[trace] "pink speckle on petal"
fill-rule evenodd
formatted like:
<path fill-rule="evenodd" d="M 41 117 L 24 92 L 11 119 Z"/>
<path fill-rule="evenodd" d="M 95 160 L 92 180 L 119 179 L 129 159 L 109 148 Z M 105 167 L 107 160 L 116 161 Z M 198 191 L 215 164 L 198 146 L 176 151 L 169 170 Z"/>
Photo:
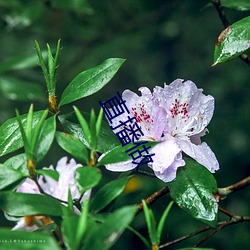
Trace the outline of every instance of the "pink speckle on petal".
<path fill-rule="evenodd" d="M 189 118 L 188 112 L 187 108 L 189 104 L 185 103 L 180 103 L 176 98 L 174 103 L 172 103 L 172 109 L 171 107 L 170 111 L 172 115 L 172 119 L 173 118 L 178 115 L 182 117 L 180 118 L 183 118 L 186 123 L 187 118 Z"/>

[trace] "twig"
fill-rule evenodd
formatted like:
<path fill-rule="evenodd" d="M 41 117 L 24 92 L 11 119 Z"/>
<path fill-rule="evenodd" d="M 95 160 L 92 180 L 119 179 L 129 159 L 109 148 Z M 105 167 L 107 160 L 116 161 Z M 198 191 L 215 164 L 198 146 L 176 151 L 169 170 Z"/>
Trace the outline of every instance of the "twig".
<path fill-rule="evenodd" d="M 196 247 L 200 245 L 210 237 L 219 231 L 226 227 L 230 225 L 237 224 L 243 222 L 245 222 L 250 221 L 250 217 L 248 216 L 239 216 L 235 215 L 230 221 L 227 221 L 221 222 L 219 226 L 215 229 L 210 232 L 197 242 L 193 247 Z"/>
<path fill-rule="evenodd" d="M 223 221 L 219 223 L 218 222 L 218 227 L 210 232 L 205 236 L 198 242 L 195 245 L 195 247 L 201 244 L 202 243 L 211 236 L 222 229 L 230 225 L 234 224 L 238 224 L 238 223 L 250 221 L 250 217 L 245 216 L 245 217 L 234 215 L 231 220 L 227 221 Z M 212 227 L 208 226 L 207 226 L 189 234 L 181 237 L 172 241 L 166 243 L 159 246 L 159 248 L 165 248 L 183 241 L 194 236 L 202 233 L 212 229 Z"/>
<path fill-rule="evenodd" d="M 156 178 L 155 174 L 144 171 L 140 170 L 137 171 L 137 172 L 143 175 L 145 175 L 151 177 L 155 177 Z"/>
<path fill-rule="evenodd" d="M 146 204 L 149 205 L 151 204 L 161 197 L 168 193 L 169 193 L 169 189 L 166 185 L 166 187 L 164 187 L 157 191 L 147 198 L 145 200 Z M 140 213 L 143 209 L 143 205 L 141 202 L 139 205 L 138 203 L 137 210 L 136 214 Z"/>
<path fill-rule="evenodd" d="M 159 248 L 164 248 L 178 243 L 194 236 L 204 232 L 212 228 L 209 226 L 202 228 L 187 235 L 181 237 L 172 241 L 166 243 L 159 246 Z"/>
<path fill-rule="evenodd" d="M 230 24 L 230 23 L 226 15 L 225 14 L 225 13 L 221 4 L 221 1 L 219 0 L 211 0 L 211 2 L 215 7 L 221 20 L 225 29 L 226 28 L 231 25 Z M 250 60 L 247 54 L 241 54 L 239 57 L 245 62 L 249 65 L 250 65 Z"/>
<path fill-rule="evenodd" d="M 221 207 L 218 207 L 219 212 L 220 211 L 231 218 L 234 218 L 232 217 L 236 216 L 227 210 Z"/>
<path fill-rule="evenodd" d="M 230 194 L 234 192 L 238 191 L 250 185 L 250 176 L 247 177 L 236 183 L 224 188 L 219 188 L 218 191 L 219 195 L 223 198 L 224 198 Z"/>

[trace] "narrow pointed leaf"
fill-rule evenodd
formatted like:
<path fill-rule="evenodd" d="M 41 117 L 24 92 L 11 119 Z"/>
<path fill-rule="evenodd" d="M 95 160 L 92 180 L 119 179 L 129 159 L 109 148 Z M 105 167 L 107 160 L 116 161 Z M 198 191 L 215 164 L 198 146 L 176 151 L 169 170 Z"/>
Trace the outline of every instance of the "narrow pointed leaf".
<path fill-rule="evenodd" d="M 173 204 L 173 201 L 171 201 L 168 205 L 163 214 L 159 222 L 157 230 L 157 244 L 160 244 L 160 240 L 161 238 L 162 232 L 165 222 L 166 219 Z"/>
<path fill-rule="evenodd" d="M 102 125 L 100 131 L 99 137 L 97 145 L 97 152 L 103 153 L 108 151 L 120 145 L 120 141 L 110 128 L 106 121 L 102 121 Z M 69 133 L 73 135 L 81 141 L 86 147 L 90 148 L 90 146 L 80 126 L 78 121 L 73 113 L 71 114 L 59 116 L 59 119 L 63 126 Z M 89 114 L 85 113 L 84 114 L 85 117 L 89 118 Z"/>
<path fill-rule="evenodd" d="M 62 94 L 61 100 L 59 106 L 62 106 L 93 94 L 95 93 L 105 86 L 114 76 L 125 60 L 120 58 L 112 58 L 108 59 L 98 66 L 82 72 L 75 77 L 69 84 Z"/>
<path fill-rule="evenodd" d="M 0 126 L 0 156 L 2 156 L 6 154 L 14 151 L 22 147 L 23 143 L 20 131 L 18 122 L 16 117 L 8 120 Z M 34 112 L 33 121 L 33 126 L 38 123 L 39 120 L 42 115 L 43 111 L 37 111 L 39 112 Z M 26 121 L 27 117 L 27 114 L 20 116 L 23 125 L 25 126 Z"/>
<path fill-rule="evenodd" d="M 36 151 L 37 161 L 39 162 L 45 157 L 49 150 L 53 142 L 55 136 L 56 128 L 56 117 L 54 116 L 45 120 L 41 130 L 40 133 L 41 131 L 39 138 L 37 152 Z"/>
<path fill-rule="evenodd" d="M 170 194 L 173 199 L 178 205 L 181 208 L 188 213 L 193 217 L 212 227 L 216 227 L 217 223 L 218 205 L 213 195 L 218 192 L 217 184 L 215 179 L 213 175 L 204 167 L 198 163 L 190 159 L 185 159 L 186 163 L 185 167 L 179 169 L 176 179 L 168 184 L 170 190 Z"/>
<path fill-rule="evenodd" d="M 77 107 L 73 106 L 74 109 L 78 120 L 81 126 L 83 134 L 87 141 L 89 146 L 91 146 L 91 137 L 90 130 L 88 124 L 86 120 L 79 110 L 78 109 Z"/>

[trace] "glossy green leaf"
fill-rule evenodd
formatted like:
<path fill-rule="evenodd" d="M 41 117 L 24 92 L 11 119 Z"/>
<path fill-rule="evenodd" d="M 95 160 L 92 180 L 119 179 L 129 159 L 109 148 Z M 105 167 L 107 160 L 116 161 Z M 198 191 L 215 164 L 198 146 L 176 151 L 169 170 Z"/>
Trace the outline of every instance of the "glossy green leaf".
<path fill-rule="evenodd" d="M 78 139 L 74 136 L 67 133 L 61 132 L 56 132 L 56 139 L 61 148 L 63 149 L 70 154 L 76 159 L 83 164 L 88 165 L 89 160 L 88 159 L 88 152 L 84 144 Z"/>
<path fill-rule="evenodd" d="M 4 162 L 4 165 L 9 167 L 10 168 L 17 170 L 27 176 L 29 175 L 29 172 L 27 168 L 26 161 L 27 159 L 25 153 L 21 153 L 23 154 L 16 155 L 12 157 L 11 157 Z"/>
<path fill-rule="evenodd" d="M 110 128 L 106 121 L 102 121 L 102 124 L 99 137 L 97 144 L 97 152 L 103 153 L 108 151 L 114 148 L 115 147 L 120 145 L 120 141 Z M 73 135 L 81 141 L 86 147 L 90 148 L 90 147 L 75 116 L 73 112 L 71 114 L 59 116 L 59 119 L 63 126 L 69 133 Z M 89 114 L 85 113 L 82 114 L 89 120 Z"/>
<path fill-rule="evenodd" d="M 49 169 L 38 169 L 37 171 L 36 169 L 36 174 L 37 174 L 49 177 L 54 180 L 57 181 L 58 181 L 59 177 L 59 173 L 55 170 Z"/>
<path fill-rule="evenodd" d="M 214 57 L 214 62 L 213 66 L 219 63 L 225 62 L 231 59 L 236 57 L 241 54 L 245 51 L 250 47 L 250 16 L 244 18 L 228 27 L 223 31 L 222 32 L 219 36 L 215 46 Z"/>
<path fill-rule="evenodd" d="M 126 176 L 128 177 L 119 178 L 108 183 L 98 190 L 92 201 L 91 206 L 91 207 L 94 212 L 98 212 L 104 208 L 108 205 L 116 198 L 122 193 L 128 181 L 132 176 Z"/>
<path fill-rule="evenodd" d="M 24 102 L 31 101 L 41 101 L 41 102 L 46 100 L 45 93 L 42 87 L 38 84 L 28 82 L 12 77 L 1 76 L 0 79 L 0 93 L 7 98 L 11 100 L 20 101 L 26 101 Z"/>
<path fill-rule="evenodd" d="M 47 234 L 38 233 L 36 232 L 16 231 L 12 231 L 2 228 L 0 228 L 0 233 L 1 237 L 0 242 L 0 249 L 3 250 L 9 249 L 12 250 L 29 250 L 33 249 L 40 250 L 59 250 L 61 249 L 56 242 L 53 237 Z"/>
<path fill-rule="evenodd" d="M 131 156 L 128 155 L 132 152 L 134 151 L 126 152 L 128 150 L 134 147 L 133 143 L 131 143 L 124 146 L 120 145 L 114 148 L 110 151 L 103 157 L 101 159 L 99 163 L 98 162 L 98 166 L 101 166 L 107 164 L 116 163 L 125 161 L 132 160 Z M 150 151 L 154 146 L 158 144 L 158 142 L 153 141 L 149 141 L 145 144 L 142 145 L 145 145 L 147 147 L 151 146 L 151 148 L 147 151 L 151 152 Z M 137 146 L 139 147 L 133 150 L 135 150 L 142 147 L 143 146 Z"/>
<path fill-rule="evenodd" d="M 75 178 L 78 189 L 81 194 L 82 194 L 89 189 L 95 187 L 100 181 L 102 177 L 102 175 L 100 169 L 93 167 L 80 167 L 82 168 L 77 168 L 75 175 Z"/>
<path fill-rule="evenodd" d="M 216 227 L 217 223 L 218 205 L 213 195 L 213 194 L 217 193 L 218 190 L 216 181 L 213 175 L 203 166 L 193 160 L 189 159 L 185 159 L 186 163 L 186 167 L 179 168 L 176 179 L 168 184 L 169 186 L 171 196 L 178 205 L 182 209 L 198 220 L 199 220 L 212 227 Z"/>
<path fill-rule="evenodd" d="M 25 175 L 19 171 L 15 170 L 16 169 L 11 168 L 8 166 L 0 164 L 0 190 L 1 190 L 10 185 L 20 180 L 20 181 L 26 177 L 26 175 Z"/>
<path fill-rule="evenodd" d="M 95 93 L 105 86 L 114 76 L 125 60 L 120 58 L 112 58 L 106 60 L 98 66 L 82 72 L 75 77 L 69 84 L 63 92 L 59 106 L 61 106 L 75 101 L 82 98 L 86 97 Z"/>
<path fill-rule="evenodd" d="M 41 214 L 53 216 L 62 216 L 63 214 L 63 210 L 67 208 L 66 207 L 56 200 L 48 196 L 36 194 L 19 193 L 13 192 L 1 192 L 0 195 L 0 208 L 5 212 L 12 216 L 38 215 Z"/>
<path fill-rule="evenodd" d="M 86 240 L 86 243 L 83 248 L 84 250 L 95 249 L 100 249 L 104 250 L 108 249 L 115 243 L 126 228 L 131 222 L 134 218 L 137 207 L 135 206 L 128 206 L 118 209 L 108 216 L 106 220 L 105 220 L 103 224 L 93 227 L 88 236 Z"/>
<path fill-rule="evenodd" d="M 250 10 L 250 1 L 248 0 L 221 0 L 221 3 L 223 7 L 225 7 L 233 9 L 240 11 L 246 11 Z"/>
<path fill-rule="evenodd" d="M 20 131 L 18 122 L 16 117 L 8 120 L 0 126 L 0 156 L 2 156 L 6 154 L 14 151 L 22 147 L 23 143 Z M 33 127 L 37 124 L 42 115 L 44 111 L 37 111 L 39 112 L 34 112 L 33 123 Z M 26 124 L 27 114 L 20 116 L 22 121 L 22 124 Z"/>
<path fill-rule="evenodd" d="M 50 148 L 53 142 L 55 136 L 56 128 L 56 117 L 54 116 L 46 120 L 45 121 L 42 128 L 41 134 L 39 138 L 37 153 L 37 160 L 38 162 L 42 160 L 46 155 Z"/>

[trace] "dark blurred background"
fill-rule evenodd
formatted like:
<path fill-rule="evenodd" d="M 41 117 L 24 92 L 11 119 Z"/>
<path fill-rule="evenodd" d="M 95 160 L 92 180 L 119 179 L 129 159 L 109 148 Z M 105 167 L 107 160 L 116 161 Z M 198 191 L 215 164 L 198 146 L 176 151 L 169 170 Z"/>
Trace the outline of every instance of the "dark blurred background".
<path fill-rule="evenodd" d="M 214 96 L 216 101 L 215 114 L 208 128 L 210 132 L 204 139 L 214 151 L 220 163 L 220 169 L 215 175 L 219 187 L 224 187 L 240 180 L 250 174 L 249 146 L 250 132 L 249 133 L 250 116 L 249 107 L 250 103 L 249 66 L 238 58 L 212 68 L 214 44 L 223 27 L 215 9 L 211 6 L 206 7 L 209 1 L 153 0 L 108 0 L 104 1 L 92 0 L 0 0 L 0 124 L 15 115 L 15 108 L 26 114 L 31 101 L 35 103 L 36 111 L 46 107 L 45 95 L 46 91 L 42 73 L 35 60 L 34 39 L 38 41 L 43 50 L 48 42 L 55 49 L 58 38 L 62 40 L 62 48 L 59 58 L 59 67 L 57 73 L 57 95 L 58 99 L 69 82 L 80 72 L 95 66 L 108 58 L 121 57 L 127 60 L 111 82 L 98 93 L 75 103 L 81 110 L 89 111 L 92 106 L 99 111 L 99 100 L 106 100 L 113 97 L 116 91 L 121 92 L 126 89 L 137 91 L 140 86 L 147 86 L 152 90 L 154 86 L 172 82 L 176 78 L 190 79 L 207 94 Z M 230 227 L 220 232 L 207 241 L 204 246 L 230 250 L 249 248 L 250 223 L 245 223 Z M 171 211 L 162 240 L 163 243 L 205 226 L 195 221 L 175 206 Z M 138 176 L 134 191 L 126 194 L 119 200 L 119 204 L 137 203 L 164 185 L 160 180 Z M 221 206 L 236 214 L 250 215 L 249 193 L 247 189 L 231 195 L 227 200 L 221 202 Z M 30 84 L 44 89 L 37 94 L 27 96 L 28 100 L 12 93 L 8 88 L 10 82 L 15 83 L 20 87 Z M 136 237 L 126 232 L 112 249 L 145 249 Z M 56 162 L 64 153 L 55 144 L 40 167 Z M 250 12 L 239 12 L 227 9 L 226 13 L 232 23 L 248 15 Z M 152 206 L 158 219 L 168 202 L 168 198 L 163 198 Z M 134 227 L 147 235 L 142 213 L 135 220 Z M 104 171 L 106 178 L 115 178 L 117 174 Z M 168 249 L 192 245 L 194 239 L 188 242 Z M 62 113 L 71 112 L 72 106 L 62 107 Z M 23 57 L 16 67 L 7 66 Z M 226 219 L 222 215 L 219 219 Z M 7 222 L 2 218 L 3 223 Z"/>

